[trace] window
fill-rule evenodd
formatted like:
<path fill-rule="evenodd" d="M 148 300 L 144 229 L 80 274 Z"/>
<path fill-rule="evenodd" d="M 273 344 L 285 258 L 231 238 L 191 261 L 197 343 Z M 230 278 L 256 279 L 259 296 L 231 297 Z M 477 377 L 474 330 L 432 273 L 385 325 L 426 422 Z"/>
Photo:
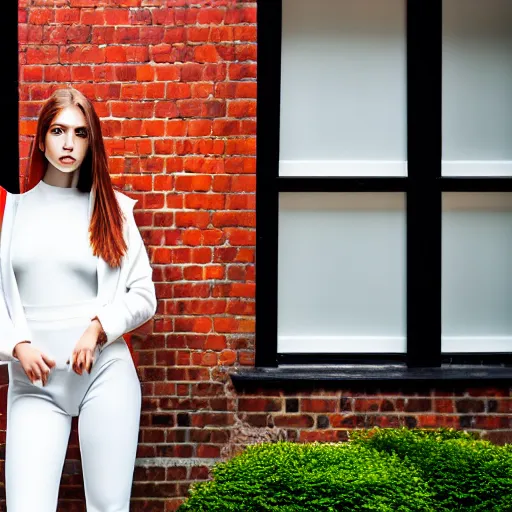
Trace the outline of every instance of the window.
<path fill-rule="evenodd" d="M 261 368 L 318 363 L 393 363 L 409 368 L 440 368 L 447 364 L 498 365 L 512 361 L 512 104 L 512 4 L 507 0 L 380 0 L 258 0 L 258 70 L 256 366 Z"/>

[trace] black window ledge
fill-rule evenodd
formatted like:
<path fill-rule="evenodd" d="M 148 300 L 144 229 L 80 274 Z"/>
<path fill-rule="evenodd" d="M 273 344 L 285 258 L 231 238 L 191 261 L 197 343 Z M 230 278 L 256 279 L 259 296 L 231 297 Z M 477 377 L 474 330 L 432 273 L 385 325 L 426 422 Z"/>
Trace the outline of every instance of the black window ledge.
<path fill-rule="evenodd" d="M 437 382 L 468 383 L 491 381 L 495 383 L 499 381 L 510 383 L 512 379 L 512 365 L 460 365 L 446 364 L 439 367 L 432 367 L 410 368 L 403 364 L 377 365 L 281 365 L 277 367 L 240 368 L 233 370 L 230 374 L 233 384 L 241 387 L 252 384 L 259 385 L 269 384 L 304 383 L 341 383 L 345 382 L 356 383 L 433 383 Z"/>

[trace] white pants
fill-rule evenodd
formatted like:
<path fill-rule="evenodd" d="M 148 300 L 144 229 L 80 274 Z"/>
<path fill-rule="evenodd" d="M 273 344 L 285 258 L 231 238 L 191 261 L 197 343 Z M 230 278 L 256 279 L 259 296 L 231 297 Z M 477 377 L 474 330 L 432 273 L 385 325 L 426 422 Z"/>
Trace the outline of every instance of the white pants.
<path fill-rule="evenodd" d="M 9 378 L 5 472 L 7 512 L 55 512 L 57 508 L 58 492 L 69 439 L 72 416 L 79 416 L 79 437 L 87 512 L 129 512 L 130 497 L 137 446 L 141 406 L 141 388 L 129 350 L 122 338 L 105 348 L 101 354 L 96 353 L 95 361 L 90 374 L 76 375 L 66 363 L 76 343 L 90 322 L 93 301 L 76 306 L 44 308 L 25 307 L 26 316 L 33 335 L 33 344 L 54 358 L 57 364 L 51 371 L 47 384 L 43 387 L 32 384 L 17 361 L 9 363 Z"/>

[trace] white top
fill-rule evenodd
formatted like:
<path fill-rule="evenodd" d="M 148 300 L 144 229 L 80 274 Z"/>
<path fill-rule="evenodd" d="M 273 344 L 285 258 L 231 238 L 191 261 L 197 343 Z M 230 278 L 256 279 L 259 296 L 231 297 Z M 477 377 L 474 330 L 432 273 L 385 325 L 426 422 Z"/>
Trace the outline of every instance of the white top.
<path fill-rule="evenodd" d="M 76 188 L 67 188 L 50 185 L 41 180 L 31 191 L 21 195 L 12 236 L 11 256 L 12 264 L 21 299 L 23 305 L 65 305 L 90 300 L 96 298 L 98 289 L 97 270 L 97 257 L 93 256 L 89 241 L 89 218 L 88 214 L 89 200 L 89 193 L 81 192 Z"/>

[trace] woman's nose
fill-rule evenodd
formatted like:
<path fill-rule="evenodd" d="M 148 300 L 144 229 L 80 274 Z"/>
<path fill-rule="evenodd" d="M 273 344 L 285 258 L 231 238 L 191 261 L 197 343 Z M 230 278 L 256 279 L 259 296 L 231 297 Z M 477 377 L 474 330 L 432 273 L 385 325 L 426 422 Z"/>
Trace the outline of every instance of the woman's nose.
<path fill-rule="evenodd" d="M 74 138 L 73 134 L 66 134 L 64 144 L 64 148 L 67 149 L 73 149 L 74 145 Z"/>

